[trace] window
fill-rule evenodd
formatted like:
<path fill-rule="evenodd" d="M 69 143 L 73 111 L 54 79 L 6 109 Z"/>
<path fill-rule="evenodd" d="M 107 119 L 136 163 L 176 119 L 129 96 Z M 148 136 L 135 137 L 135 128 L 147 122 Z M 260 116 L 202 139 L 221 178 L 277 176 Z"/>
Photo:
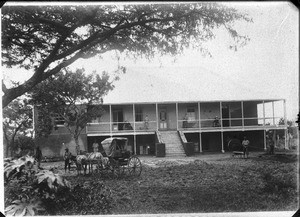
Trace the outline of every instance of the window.
<path fill-rule="evenodd" d="M 53 118 L 54 118 L 54 124 L 57 125 L 64 125 L 65 121 L 63 117 L 62 117 L 57 114 L 55 114 Z"/>
<path fill-rule="evenodd" d="M 195 121 L 196 119 L 195 108 L 191 107 L 187 108 L 187 111 L 188 121 Z"/>
<path fill-rule="evenodd" d="M 143 117 L 142 108 L 140 107 L 136 107 L 135 110 L 135 121 L 140 122 L 138 121 L 143 121 Z"/>

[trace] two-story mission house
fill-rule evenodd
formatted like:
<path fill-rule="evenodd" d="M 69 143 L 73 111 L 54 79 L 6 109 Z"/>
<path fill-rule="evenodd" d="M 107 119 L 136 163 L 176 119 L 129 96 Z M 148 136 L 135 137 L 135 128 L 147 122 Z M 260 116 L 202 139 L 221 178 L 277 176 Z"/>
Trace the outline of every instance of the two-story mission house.
<path fill-rule="evenodd" d="M 99 143 L 107 137 L 116 136 L 128 137 L 129 141 L 129 147 L 133 154 L 144 155 L 155 155 L 155 144 L 159 142 L 166 143 L 166 156 L 184 155 L 183 142 L 194 142 L 194 152 L 223 152 L 228 150 L 228 141 L 235 137 L 241 139 L 245 136 L 250 140 L 251 144 L 250 150 L 267 150 L 266 134 L 267 130 L 275 130 L 282 133 L 286 133 L 286 99 L 277 98 L 276 93 L 270 93 L 260 92 L 245 82 L 241 83 L 236 82 L 234 78 L 228 78 L 201 68 L 152 68 L 142 67 L 138 68 L 128 69 L 126 74 L 115 84 L 115 89 L 105 96 L 103 107 L 106 112 L 101 118 L 94 120 L 86 126 L 85 130 L 80 137 L 80 144 L 81 150 L 92 151 L 92 145 L 95 140 Z M 54 130 L 49 137 L 39 139 L 38 145 L 42 148 L 43 154 L 47 156 L 61 156 L 66 145 L 75 154 L 75 143 L 61 121 L 57 119 L 58 128 Z"/>

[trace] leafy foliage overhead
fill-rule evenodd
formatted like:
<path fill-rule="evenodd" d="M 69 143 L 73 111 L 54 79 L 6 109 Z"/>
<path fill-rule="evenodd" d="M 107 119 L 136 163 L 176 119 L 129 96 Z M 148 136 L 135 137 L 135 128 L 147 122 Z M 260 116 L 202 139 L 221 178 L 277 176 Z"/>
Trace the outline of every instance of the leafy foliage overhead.
<path fill-rule="evenodd" d="M 8 156 L 9 148 L 11 152 L 16 148 L 15 144 L 15 140 L 17 137 L 24 136 L 32 131 L 33 116 L 32 111 L 32 105 L 30 105 L 27 99 L 19 100 L 21 99 L 17 99 L 13 101 L 8 105 L 8 106 L 3 109 L 3 132 L 4 138 L 6 142 L 7 147 L 6 151 L 6 155 Z"/>
<path fill-rule="evenodd" d="M 3 63 L 7 66 L 18 66 L 34 70 L 34 75 L 25 83 L 11 89 L 3 88 L 4 93 L 3 102 L 4 107 L 12 100 L 28 91 L 41 81 L 57 73 L 63 68 L 71 64 L 79 58 L 88 58 L 114 50 L 127 53 L 134 57 L 143 56 L 150 58 L 157 54 L 169 54 L 173 55 L 182 52 L 184 48 L 191 46 L 204 51 L 203 42 L 214 37 L 213 29 L 223 26 L 236 42 L 231 48 L 243 45 L 248 41 L 248 37 L 239 35 L 233 27 L 235 21 L 242 20 L 247 22 L 252 21 L 248 16 L 236 10 L 217 3 L 209 3 L 142 4 L 110 5 L 44 6 L 7 6 L 2 8 L 2 47 Z"/>
<path fill-rule="evenodd" d="M 37 105 L 38 121 L 36 128 L 36 132 L 38 136 L 44 136 L 50 134 L 55 124 L 50 120 L 54 117 L 60 118 L 75 140 L 75 142 L 78 142 L 78 137 L 87 124 L 95 118 L 101 117 L 104 111 L 101 106 L 102 102 L 102 97 L 108 93 L 113 87 L 113 80 L 119 78 L 110 78 L 108 74 L 104 72 L 101 75 L 94 73 L 86 75 L 83 69 L 77 69 L 75 73 L 66 69 L 65 71 L 53 76 L 37 85 L 30 94 L 33 104 Z"/>

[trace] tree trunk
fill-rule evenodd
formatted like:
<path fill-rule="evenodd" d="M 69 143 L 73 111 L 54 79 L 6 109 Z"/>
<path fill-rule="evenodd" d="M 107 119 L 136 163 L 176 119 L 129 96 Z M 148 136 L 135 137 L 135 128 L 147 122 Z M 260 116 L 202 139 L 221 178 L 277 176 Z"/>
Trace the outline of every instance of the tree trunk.
<path fill-rule="evenodd" d="M 74 138 L 76 146 L 76 152 L 78 156 L 80 153 L 80 149 L 79 140 L 78 136 L 74 136 Z"/>
<path fill-rule="evenodd" d="M 14 143 L 14 139 L 13 138 L 9 144 L 8 148 L 10 149 L 10 157 L 14 157 L 14 155 L 13 150 L 14 152 L 13 147 Z"/>

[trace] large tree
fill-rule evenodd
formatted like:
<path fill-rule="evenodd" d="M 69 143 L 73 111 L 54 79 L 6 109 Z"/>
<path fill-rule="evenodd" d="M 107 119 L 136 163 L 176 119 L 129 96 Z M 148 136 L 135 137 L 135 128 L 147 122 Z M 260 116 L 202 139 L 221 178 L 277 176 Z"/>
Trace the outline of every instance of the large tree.
<path fill-rule="evenodd" d="M 55 127 L 55 121 L 48 121 L 54 118 L 59 118 L 75 140 L 77 153 L 79 153 L 79 137 L 82 131 L 86 126 L 87 123 L 91 122 L 93 118 L 101 117 L 104 111 L 101 106 L 102 102 L 102 97 L 110 91 L 113 87 L 112 82 L 117 78 L 110 78 L 107 73 L 104 72 L 100 75 L 94 72 L 94 73 L 86 75 L 83 69 L 78 69 L 74 72 L 70 71 L 66 69 L 66 70 L 55 75 L 47 79 L 34 87 L 30 94 L 32 98 L 32 103 L 36 105 L 38 116 L 38 120 L 35 125 L 37 136 L 48 135 Z"/>
<path fill-rule="evenodd" d="M 15 147 L 15 144 L 16 138 L 22 135 L 24 136 L 27 135 L 32 128 L 32 124 L 33 118 L 32 109 L 33 107 L 29 104 L 27 99 L 17 99 L 13 101 L 12 101 L 7 107 L 3 109 L 3 127 L 4 143 L 6 146 L 6 150 L 5 155 L 6 157 L 11 156 L 13 156 L 13 151 L 18 147 Z"/>
<path fill-rule="evenodd" d="M 189 46 L 205 51 L 203 42 L 214 38 L 213 29 L 223 27 L 228 31 L 235 41 L 232 47 L 243 45 L 247 42 L 248 37 L 239 35 L 233 28 L 234 22 L 240 20 L 248 22 L 252 20 L 246 15 L 219 3 L 209 3 L 138 4 L 127 4 L 75 6 L 3 6 L 2 11 L 2 47 L 3 63 L 7 66 L 17 66 L 33 70 L 34 74 L 24 83 L 12 88 L 7 88 L 3 83 L 3 107 L 17 97 L 31 90 L 34 86 L 58 72 L 80 58 L 89 58 L 115 49 L 135 57 L 141 55 L 151 59 L 154 55 L 169 54 L 174 55 L 179 53 Z"/>

